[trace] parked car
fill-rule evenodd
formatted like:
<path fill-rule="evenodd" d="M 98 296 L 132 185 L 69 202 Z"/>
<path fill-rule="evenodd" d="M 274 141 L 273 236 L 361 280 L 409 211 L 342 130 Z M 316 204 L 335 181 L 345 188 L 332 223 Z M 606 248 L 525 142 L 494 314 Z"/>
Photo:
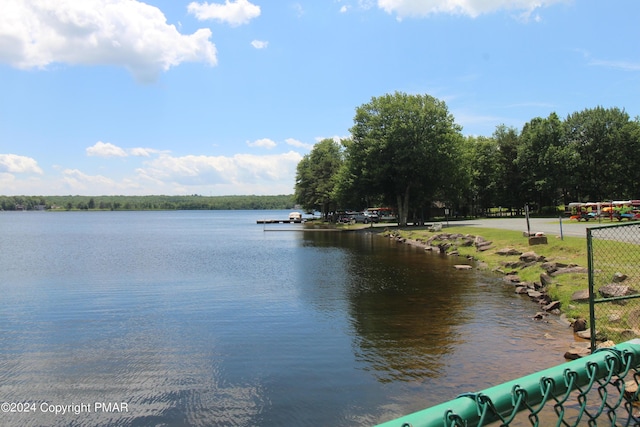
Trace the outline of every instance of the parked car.
<path fill-rule="evenodd" d="M 369 222 L 377 223 L 380 219 L 378 214 L 377 213 L 369 212 L 366 211 L 362 213 L 369 219 Z"/>
<path fill-rule="evenodd" d="M 353 222 L 353 214 L 346 213 L 344 214 L 339 215 L 337 222 L 339 223 L 346 224 Z"/>
<path fill-rule="evenodd" d="M 377 215 L 367 213 L 363 212 L 357 212 L 353 214 L 352 215 L 352 219 L 357 223 L 362 223 L 366 224 L 379 221 Z"/>
<path fill-rule="evenodd" d="M 339 223 L 347 224 L 360 223 L 366 224 L 370 223 L 374 223 L 379 221 L 378 215 L 373 213 L 367 212 L 359 212 L 349 211 L 339 215 L 337 221 Z"/>

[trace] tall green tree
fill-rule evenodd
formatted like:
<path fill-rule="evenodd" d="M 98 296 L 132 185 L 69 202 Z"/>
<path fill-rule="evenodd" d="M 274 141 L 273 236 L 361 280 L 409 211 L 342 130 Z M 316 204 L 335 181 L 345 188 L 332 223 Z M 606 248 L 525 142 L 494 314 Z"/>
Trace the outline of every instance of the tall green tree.
<path fill-rule="evenodd" d="M 571 173 L 573 161 L 570 150 L 566 145 L 563 130 L 563 125 L 556 113 L 552 113 L 546 118 L 535 118 L 524 125 L 520 138 L 517 162 L 522 178 L 523 189 L 522 193 L 527 196 L 527 201 L 534 202 L 540 208 L 544 206 L 555 206 L 567 193 L 572 177 Z"/>
<path fill-rule="evenodd" d="M 336 209 L 336 187 L 339 177 L 339 171 L 344 161 L 344 156 L 341 144 L 331 139 L 324 139 L 316 144 L 310 153 L 304 156 L 297 167 L 294 199 L 302 205 L 305 210 L 316 210 L 321 212 L 325 218 L 329 212 Z"/>
<path fill-rule="evenodd" d="M 635 119 L 629 121 L 625 126 L 622 133 L 626 143 L 619 147 L 621 157 L 626 160 L 624 164 L 625 166 L 620 172 L 621 189 L 622 191 L 621 197 L 627 199 L 637 199 L 640 195 L 640 180 L 634 178 L 640 170 L 640 118 L 636 117 Z"/>
<path fill-rule="evenodd" d="M 517 129 L 503 125 L 499 125 L 494 132 L 493 137 L 498 145 L 497 168 L 497 205 L 508 208 L 513 212 L 518 212 L 523 208 L 525 201 L 521 191 L 522 187 L 522 176 L 517 163 L 518 153 L 520 142 L 520 135 Z"/>
<path fill-rule="evenodd" d="M 633 178 L 636 173 L 638 146 L 637 122 L 631 122 L 628 114 L 623 110 L 616 108 L 608 108 L 599 107 L 592 109 L 588 109 L 569 115 L 565 121 L 565 134 L 568 142 L 578 161 L 575 172 L 576 181 L 574 191 L 576 200 L 605 200 L 632 197 L 637 193 L 629 194 L 628 185 L 628 180 Z"/>
<path fill-rule="evenodd" d="M 497 206 L 499 183 L 498 176 L 498 169 L 500 162 L 500 153 L 498 145 L 495 138 L 479 137 L 468 137 L 466 143 L 465 150 L 468 154 L 469 160 L 470 185 L 467 193 L 469 197 L 471 206 L 473 207 L 475 212 L 485 213 L 489 208 Z"/>
<path fill-rule="evenodd" d="M 463 139 L 460 126 L 455 123 L 444 102 L 428 95 L 409 95 L 405 93 L 397 92 L 374 98 L 369 102 L 357 108 L 353 126 L 351 130 L 352 138 L 346 145 L 350 179 L 355 189 L 371 196 L 380 195 L 385 202 L 396 204 L 400 224 L 406 226 L 411 197 L 424 203 L 434 199 L 438 192 L 449 185 L 459 174 L 453 173 L 457 166 L 456 162 L 460 157 Z"/>

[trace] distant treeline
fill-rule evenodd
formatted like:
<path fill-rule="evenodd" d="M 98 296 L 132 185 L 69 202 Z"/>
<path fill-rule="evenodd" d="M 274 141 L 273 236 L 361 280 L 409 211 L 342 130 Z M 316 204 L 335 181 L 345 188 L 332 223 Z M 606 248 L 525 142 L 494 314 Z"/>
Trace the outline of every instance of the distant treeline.
<path fill-rule="evenodd" d="M 0 209 L 5 211 L 16 210 L 257 210 L 290 209 L 294 206 L 293 195 L 270 195 L 266 196 L 252 195 L 222 196 L 203 196 L 199 195 L 179 196 L 165 196 L 161 195 L 139 196 L 70 196 L 0 196 Z"/>

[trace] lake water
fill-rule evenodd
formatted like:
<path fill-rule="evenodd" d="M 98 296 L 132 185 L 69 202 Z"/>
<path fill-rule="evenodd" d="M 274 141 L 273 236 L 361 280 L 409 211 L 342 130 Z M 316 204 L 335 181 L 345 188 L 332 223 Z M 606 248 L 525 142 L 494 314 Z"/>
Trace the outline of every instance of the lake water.
<path fill-rule="evenodd" d="M 571 330 L 557 322 L 538 322 L 531 319 L 537 308 L 492 274 L 452 268 L 463 260 L 428 253 L 369 233 L 302 232 L 299 225 L 256 225 L 256 219 L 286 217 L 288 211 L 169 211 L 161 212 L 0 212 L 0 402 L 15 402 L 10 412 L 0 413 L 0 424 L 10 426 L 360 426 L 373 425 L 453 398 L 462 392 L 475 391 L 562 363 Z"/>

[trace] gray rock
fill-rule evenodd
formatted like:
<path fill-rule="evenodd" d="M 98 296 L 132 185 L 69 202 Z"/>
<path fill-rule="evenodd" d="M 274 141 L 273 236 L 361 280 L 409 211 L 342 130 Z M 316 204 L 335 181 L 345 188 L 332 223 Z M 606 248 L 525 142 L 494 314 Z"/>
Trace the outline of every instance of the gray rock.
<path fill-rule="evenodd" d="M 522 252 L 514 248 L 504 248 L 497 251 L 496 250 L 496 254 L 504 256 L 522 255 Z"/>
<path fill-rule="evenodd" d="M 531 251 L 527 251 L 529 252 L 522 253 L 519 258 L 521 261 L 526 262 L 536 261 L 538 259 L 538 255 L 535 252 Z"/>
<path fill-rule="evenodd" d="M 580 318 L 579 318 L 574 321 L 572 325 L 574 332 L 578 332 L 583 331 L 587 329 L 587 323 L 586 319 Z"/>
<path fill-rule="evenodd" d="M 568 267 L 568 264 L 557 262 L 552 262 L 546 261 L 548 262 L 544 262 L 541 266 L 544 270 L 550 273 L 557 270 L 561 268 Z"/>
<path fill-rule="evenodd" d="M 546 287 L 547 286 L 551 285 L 553 282 L 553 281 L 551 277 L 548 273 L 545 272 L 540 274 L 540 279 L 542 286 Z"/>
<path fill-rule="evenodd" d="M 640 308 L 636 308 L 636 309 L 631 310 L 628 315 L 627 320 L 628 324 L 633 328 L 638 329 L 640 329 Z"/>
<path fill-rule="evenodd" d="M 578 302 L 588 302 L 589 300 L 589 291 L 590 290 L 586 289 L 584 290 L 580 290 L 573 293 L 571 297 L 571 301 Z"/>
<path fill-rule="evenodd" d="M 615 273 L 612 279 L 612 282 L 615 283 L 620 283 L 626 280 L 628 277 L 627 275 L 619 272 Z"/>
<path fill-rule="evenodd" d="M 617 323 L 621 322 L 622 318 L 622 316 L 618 313 L 613 313 L 608 316 L 608 321 L 611 323 Z"/>
<path fill-rule="evenodd" d="M 553 301 L 548 304 L 542 307 L 543 310 L 548 312 L 554 310 L 559 309 L 561 305 L 560 301 Z"/>
<path fill-rule="evenodd" d="M 485 242 L 480 243 L 482 244 L 476 245 L 477 252 L 478 251 L 484 251 L 488 250 L 492 248 L 491 244 L 494 242 L 488 241 Z"/>
<path fill-rule="evenodd" d="M 599 289 L 599 293 L 601 294 L 603 298 L 611 298 L 624 296 L 633 295 L 638 292 L 629 286 L 625 285 L 613 284 L 614 283 L 603 286 Z"/>
<path fill-rule="evenodd" d="M 511 274 L 504 276 L 504 278 L 503 279 L 505 283 L 511 284 L 520 283 L 521 281 L 520 277 L 518 275 L 512 274 Z"/>
<path fill-rule="evenodd" d="M 480 245 L 481 244 L 486 242 L 486 239 L 481 236 L 476 236 L 474 240 L 476 246 Z"/>
<path fill-rule="evenodd" d="M 576 335 L 581 338 L 585 339 L 589 339 L 591 338 L 591 334 L 590 329 L 584 329 L 586 330 L 576 332 Z"/>
<path fill-rule="evenodd" d="M 547 294 L 545 293 L 542 293 L 542 295 L 534 300 L 538 302 L 538 303 L 542 305 L 546 305 L 551 304 L 552 300 L 550 296 Z M 556 309 L 553 307 L 546 311 L 552 311 Z"/>
<path fill-rule="evenodd" d="M 532 290 L 528 290 L 527 294 L 530 298 L 535 299 L 542 297 L 544 294 L 538 291 Z"/>
<path fill-rule="evenodd" d="M 514 261 L 512 262 L 508 262 L 504 263 L 504 266 L 508 268 L 520 268 L 524 267 L 525 263 L 521 261 Z"/>
<path fill-rule="evenodd" d="M 638 336 L 637 332 L 635 330 L 631 329 L 626 329 L 622 331 L 621 330 L 620 335 L 622 340 L 626 341 L 637 338 Z"/>
<path fill-rule="evenodd" d="M 533 246 L 534 245 L 548 244 L 548 238 L 545 236 L 536 236 L 529 237 L 528 240 L 529 245 Z"/>
<path fill-rule="evenodd" d="M 474 243 L 474 239 L 465 237 L 466 238 L 463 238 L 461 242 L 461 246 L 465 247 L 469 247 L 473 245 Z"/>
<path fill-rule="evenodd" d="M 591 353 L 590 349 L 587 347 L 576 347 L 569 350 L 564 354 L 564 358 L 568 360 L 574 360 L 590 355 Z"/>

